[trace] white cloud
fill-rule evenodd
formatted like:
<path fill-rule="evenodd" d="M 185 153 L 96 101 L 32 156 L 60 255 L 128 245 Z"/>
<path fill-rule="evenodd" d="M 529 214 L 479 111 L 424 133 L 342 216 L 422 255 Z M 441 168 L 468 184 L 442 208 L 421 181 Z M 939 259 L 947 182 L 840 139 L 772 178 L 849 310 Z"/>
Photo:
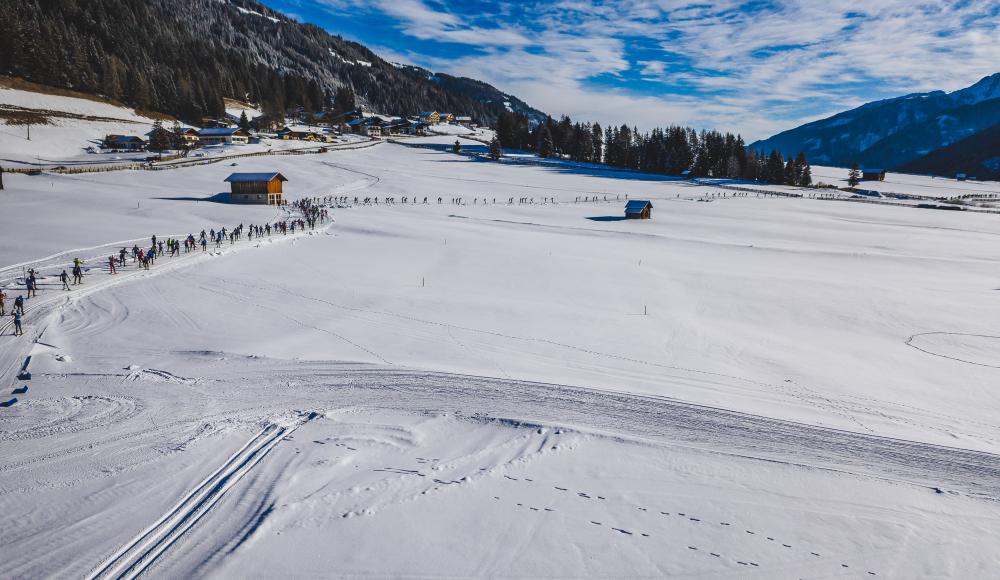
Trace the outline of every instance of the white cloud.
<path fill-rule="evenodd" d="M 919 91 L 960 88 L 1000 69 L 1000 13 L 995 0 L 919 3 L 908 0 L 792 0 L 748 3 L 740 0 L 722 0 L 699 3 L 671 0 L 621 0 L 613 3 L 596 0 L 539 1 L 517 7 L 531 15 L 531 22 L 511 21 L 509 5 L 492 14 L 476 14 L 475 24 L 459 10 L 463 5 L 423 0 L 377 0 L 356 6 L 373 7 L 397 21 L 400 32 L 416 39 L 463 44 L 475 49 L 451 58 L 438 58 L 412 53 L 409 60 L 441 71 L 483 79 L 552 114 L 635 124 L 643 128 L 672 123 L 694 124 L 738 130 L 755 138 L 877 98 Z M 622 88 L 598 90 L 589 81 L 600 75 L 623 78 Z M 630 72 L 644 87 L 624 84 L 625 75 Z M 694 94 L 674 97 L 679 87 L 688 87 Z M 332 6 L 361 0 L 321 0 Z M 663 84 L 663 96 L 648 93 L 658 83 Z"/>

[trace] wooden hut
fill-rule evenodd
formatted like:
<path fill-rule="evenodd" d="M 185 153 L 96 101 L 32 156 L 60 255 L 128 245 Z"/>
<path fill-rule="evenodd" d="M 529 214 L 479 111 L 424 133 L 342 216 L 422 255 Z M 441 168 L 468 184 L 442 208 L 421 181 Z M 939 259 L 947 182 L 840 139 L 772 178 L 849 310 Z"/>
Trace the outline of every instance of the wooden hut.
<path fill-rule="evenodd" d="M 234 203 L 251 204 L 282 205 L 282 183 L 288 180 L 282 174 L 275 172 L 271 173 L 232 173 L 225 181 L 231 184 L 230 202 Z"/>
<path fill-rule="evenodd" d="M 625 209 L 625 217 L 629 219 L 651 219 L 651 211 L 653 207 L 652 203 L 647 200 L 631 200 L 627 202 Z"/>
<path fill-rule="evenodd" d="M 862 171 L 862 181 L 884 181 L 886 176 L 886 170 L 879 168 L 863 168 Z"/>

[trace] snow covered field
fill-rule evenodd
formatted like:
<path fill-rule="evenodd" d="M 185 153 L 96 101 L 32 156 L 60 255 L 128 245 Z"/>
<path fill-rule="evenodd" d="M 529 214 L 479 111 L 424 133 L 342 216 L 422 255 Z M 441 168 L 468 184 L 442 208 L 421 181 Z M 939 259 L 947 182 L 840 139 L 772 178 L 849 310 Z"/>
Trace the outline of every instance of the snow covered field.
<path fill-rule="evenodd" d="M 1000 193 L 1000 183 L 991 181 L 961 181 L 951 178 L 914 175 L 888 172 L 884 181 L 864 181 L 859 184 L 859 188 L 888 193 L 899 193 L 916 196 L 934 198 L 948 198 L 971 194 Z M 825 183 L 840 186 L 847 186 L 848 169 L 827 167 L 812 167 L 813 183 Z"/>
<path fill-rule="evenodd" d="M 27 337 L 0 336 L 4 388 L 30 386 L 14 406 L 0 409 L 0 572 L 3 576 L 182 577 L 366 576 L 443 577 L 984 578 L 1000 567 L 1000 461 L 997 315 L 1000 216 L 750 196 L 696 202 L 719 190 L 670 179 L 561 164 L 491 163 L 449 153 L 452 135 L 327 154 L 252 159 L 167 171 L 6 177 L 4 235 L 0 250 L 0 282 L 11 286 L 30 261 L 46 276 L 38 299 L 29 300 Z M 137 240 L 274 220 L 281 211 L 213 202 L 231 171 L 282 171 L 287 197 L 346 195 L 352 207 L 332 210 L 337 222 L 313 233 L 224 246 L 221 252 L 162 258 L 152 270 L 109 276 L 98 267 L 114 249 Z M 77 255 L 91 266 L 84 288 L 60 295 L 51 276 Z M 625 195 L 654 201 L 653 221 L 620 220 Z M 379 205 L 353 205 L 355 197 L 380 197 Z M 14 378 L 29 354 L 27 383 Z"/>

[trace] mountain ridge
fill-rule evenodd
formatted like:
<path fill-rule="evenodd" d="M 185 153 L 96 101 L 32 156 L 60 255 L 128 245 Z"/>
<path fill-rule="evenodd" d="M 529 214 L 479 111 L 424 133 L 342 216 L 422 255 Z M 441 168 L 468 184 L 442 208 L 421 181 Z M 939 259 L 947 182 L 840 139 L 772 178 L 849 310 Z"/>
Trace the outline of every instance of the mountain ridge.
<path fill-rule="evenodd" d="M 805 124 L 751 144 L 754 149 L 775 149 L 785 152 L 804 150 L 813 162 L 837 166 L 848 166 L 855 162 L 866 165 L 893 168 L 902 166 L 931 152 L 971 136 L 1000 122 L 1000 72 L 987 76 L 967 87 L 950 92 L 938 91 L 911 94 L 866 103 L 856 108 Z"/>

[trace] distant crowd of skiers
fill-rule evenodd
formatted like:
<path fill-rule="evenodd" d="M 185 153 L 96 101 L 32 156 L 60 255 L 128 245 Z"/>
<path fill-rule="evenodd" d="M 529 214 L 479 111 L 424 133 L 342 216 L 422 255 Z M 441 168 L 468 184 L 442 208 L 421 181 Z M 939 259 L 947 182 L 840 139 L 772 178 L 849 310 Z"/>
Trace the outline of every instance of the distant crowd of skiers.
<path fill-rule="evenodd" d="M 259 225 L 251 225 L 245 227 L 242 223 L 229 231 L 225 226 L 218 230 L 212 228 L 207 232 L 203 229 L 198 235 L 190 234 L 182 240 L 170 238 L 164 241 L 155 235 L 151 236 L 151 245 L 147 248 L 140 248 L 137 243 L 130 251 L 123 247 L 115 254 L 109 256 L 106 263 L 109 276 L 126 267 L 127 258 L 131 255 L 131 263 L 136 264 L 138 269 L 149 270 L 157 258 L 167 255 L 171 257 L 179 256 L 182 250 L 186 253 L 194 251 L 200 246 L 202 252 L 207 252 L 209 242 L 218 250 L 227 239 L 231 245 L 245 236 L 249 240 L 277 235 L 285 235 L 315 228 L 318 223 L 325 223 L 329 218 L 328 210 L 312 204 L 310 200 L 300 200 L 293 204 L 304 217 Z M 39 277 L 34 269 L 29 269 L 24 276 L 25 295 L 17 295 L 14 299 L 11 311 L 14 324 L 14 335 L 23 335 L 23 328 L 26 300 L 37 296 Z M 82 259 L 74 258 L 70 274 L 64 268 L 58 276 L 63 291 L 70 291 L 72 286 L 83 284 L 84 271 Z M 0 316 L 5 316 L 9 297 L 0 287 Z"/>

